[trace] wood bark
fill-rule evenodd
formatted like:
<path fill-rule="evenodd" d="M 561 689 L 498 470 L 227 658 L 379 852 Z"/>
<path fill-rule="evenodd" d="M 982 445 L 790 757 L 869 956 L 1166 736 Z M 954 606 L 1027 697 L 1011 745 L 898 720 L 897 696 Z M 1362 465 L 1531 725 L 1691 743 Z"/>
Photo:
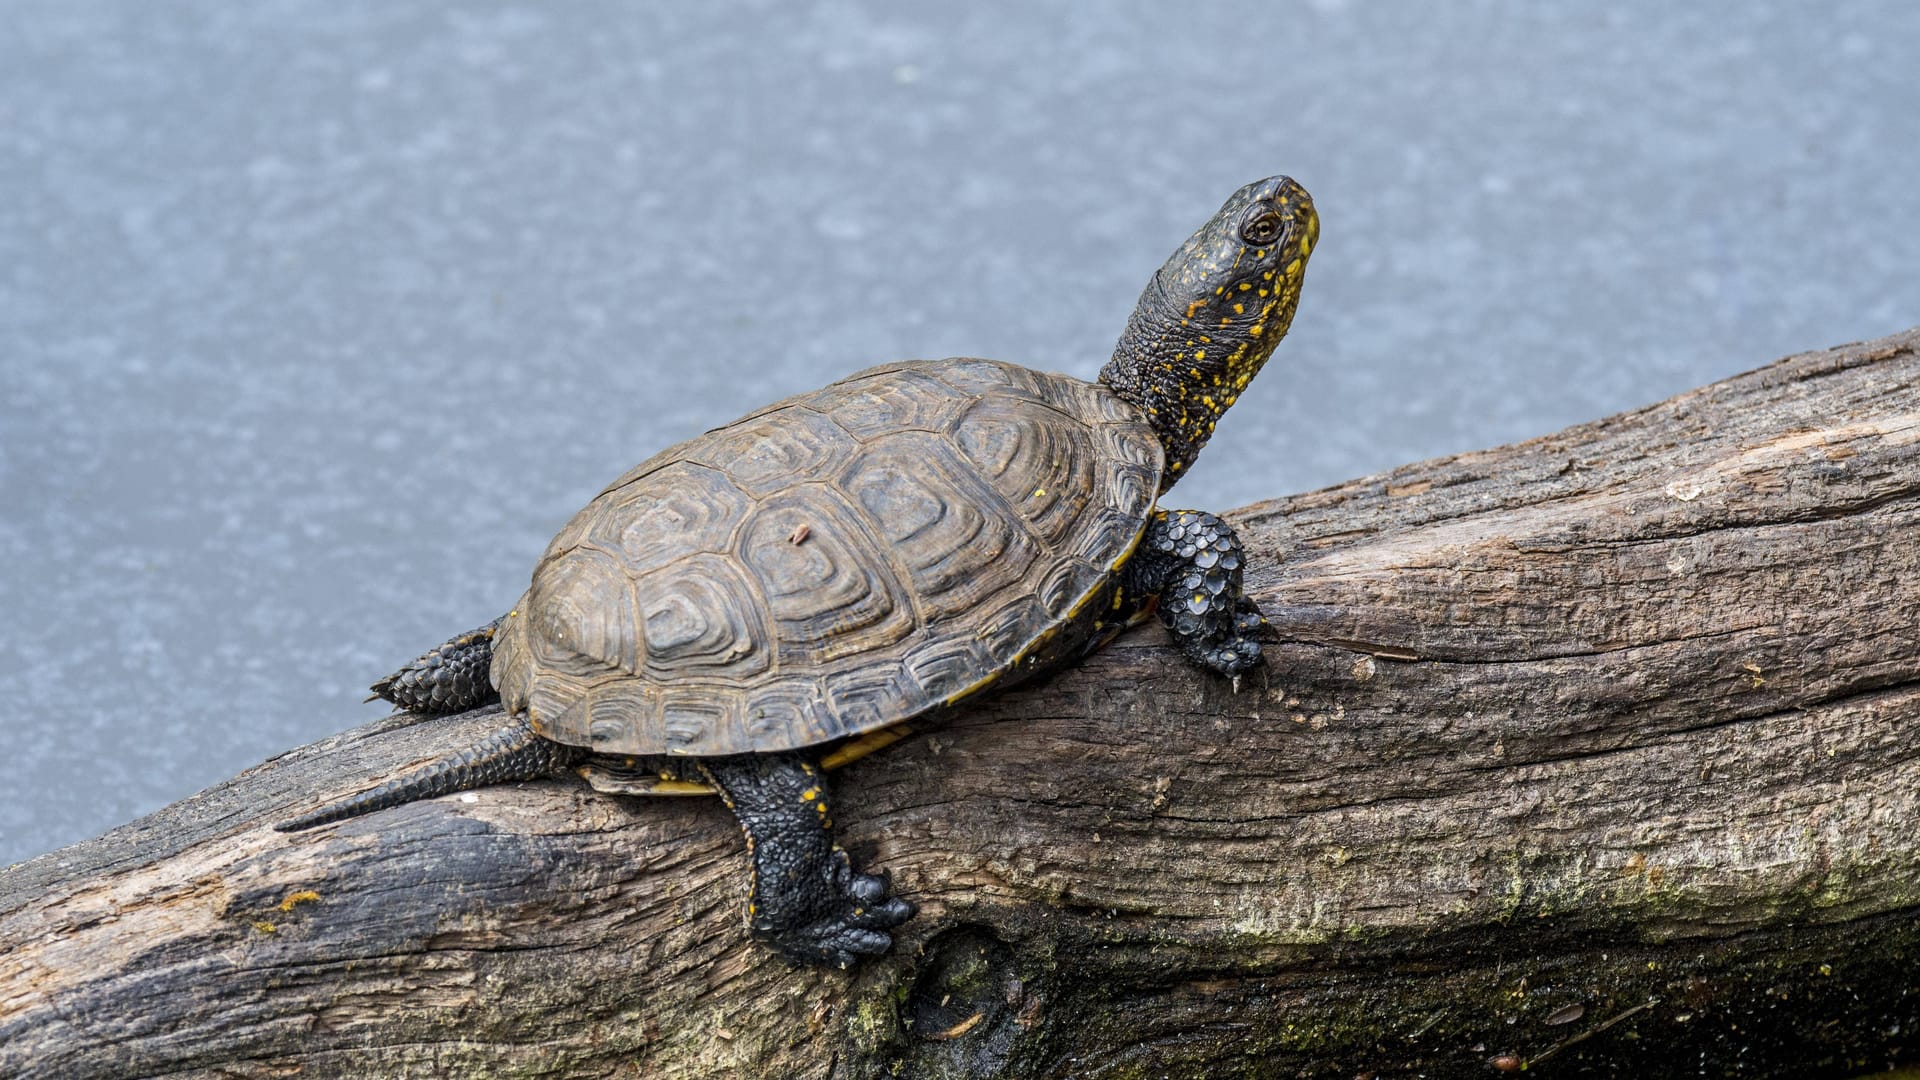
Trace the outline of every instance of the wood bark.
<path fill-rule="evenodd" d="M 1250 588 L 1273 622 L 1266 666 L 1238 691 L 1185 665 L 1156 626 L 1134 631 L 1085 664 L 965 711 L 837 774 L 842 839 L 921 907 L 888 957 L 847 974 L 792 968 L 744 937 L 744 845 L 717 800 L 610 798 L 573 779 L 489 787 L 289 837 L 270 823 L 469 743 L 499 719 L 486 713 L 416 723 L 396 716 L 295 751 L 114 832 L 0 872 L 0 1076 L 41 1078 L 165 1076 L 978 1077 L 1492 1076 L 1511 1066 L 1549 1075 L 1844 1075 L 1912 1056 L 1920 1032 L 1920 544 L 1920 331 L 1802 355 L 1638 411 L 1504 448 L 1431 461 L 1232 514 L 1253 553 Z"/>

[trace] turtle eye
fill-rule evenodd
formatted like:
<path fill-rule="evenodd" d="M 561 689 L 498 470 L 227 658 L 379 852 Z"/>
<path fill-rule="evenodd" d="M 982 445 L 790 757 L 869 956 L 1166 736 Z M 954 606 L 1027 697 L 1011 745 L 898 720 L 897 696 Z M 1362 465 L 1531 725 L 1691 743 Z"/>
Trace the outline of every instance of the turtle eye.
<path fill-rule="evenodd" d="M 1245 242 L 1255 245 L 1266 245 L 1271 243 L 1279 236 L 1282 226 L 1280 216 L 1270 209 L 1259 209 L 1243 221 L 1240 230 L 1241 237 Z"/>

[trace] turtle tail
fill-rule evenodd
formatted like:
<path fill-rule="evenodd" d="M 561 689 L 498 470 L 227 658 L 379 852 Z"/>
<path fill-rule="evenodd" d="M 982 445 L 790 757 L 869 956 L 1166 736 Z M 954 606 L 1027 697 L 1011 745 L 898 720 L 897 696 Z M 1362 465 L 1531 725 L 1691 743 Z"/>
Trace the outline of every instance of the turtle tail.
<path fill-rule="evenodd" d="M 489 678 L 494 639 L 504 617 L 452 638 L 372 685 L 368 702 L 383 699 L 406 711 L 433 714 L 461 712 L 498 699 Z"/>
<path fill-rule="evenodd" d="M 367 791 L 329 804 L 273 827 L 280 832 L 298 831 L 415 801 L 507 781 L 537 779 L 552 776 L 586 757 L 585 750 L 559 743 L 536 734 L 523 718 L 517 718 L 472 747 Z"/>

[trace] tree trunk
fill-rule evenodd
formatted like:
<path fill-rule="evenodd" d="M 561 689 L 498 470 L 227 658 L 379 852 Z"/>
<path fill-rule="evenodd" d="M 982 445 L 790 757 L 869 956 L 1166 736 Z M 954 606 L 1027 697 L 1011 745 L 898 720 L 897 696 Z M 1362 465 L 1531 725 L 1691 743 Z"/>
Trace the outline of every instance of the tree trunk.
<path fill-rule="evenodd" d="M 1100 1077 L 1484 1076 L 1523 1066 L 1553 1075 L 1841 1074 L 1894 1061 L 1920 1038 L 1920 805 L 1920 330 L 1789 359 L 1650 408 L 1501 449 L 1432 461 L 1232 514 L 1252 552 L 1251 588 L 1273 623 L 1267 665 L 1237 692 L 1183 663 L 1157 627 L 1136 631 L 1081 666 L 965 711 L 837 774 L 842 840 L 921 908 L 889 956 L 848 974 L 791 968 L 743 934 L 744 845 L 717 800 L 603 797 L 573 779 L 485 788 L 287 836 L 270 823 L 470 742 L 499 720 L 489 712 L 415 723 L 397 716 L 290 753 L 131 825 L 0 873 L 0 1076 L 53 1078 L 167 1076 Z"/>

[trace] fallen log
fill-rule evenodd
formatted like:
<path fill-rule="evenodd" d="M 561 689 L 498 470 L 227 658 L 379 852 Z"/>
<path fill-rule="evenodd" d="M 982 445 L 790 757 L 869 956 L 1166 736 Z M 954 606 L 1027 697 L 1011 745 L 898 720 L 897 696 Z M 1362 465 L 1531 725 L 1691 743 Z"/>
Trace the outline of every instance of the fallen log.
<path fill-rule="evenodd" d="M 1638 411 L 1510 447 L 1431 461 L 1232 514 L 1254 554 L 1250 587 L 1273 623 L 1267 665 L 1237 692 L 1183 664 L 1156 627 L 1137 630 L 1082 666 L 956 715 L 840 773 L 842 840 L 921 907 L 890 956 L 849 973 L 794 969 L 744 937 L 744 849 L 717 801 L 617 799 L 571 779 L 483 788 L 289 837 L 269 824 L 470 742 L 499 719 L 485 712 L 423 723 L 396 716 L 290 753 L 103 837 L 0 871 L 0 1076 L 17 1077 L 484 1075 L 698 1077 L 1080 1077 L 1480 1076 L 1523 1067 L 1550 1075 L 1843 1074 L 1910 1056 L 1920 1019 L 1920 648 L 1920 331 L 1803 355 Z"/>

